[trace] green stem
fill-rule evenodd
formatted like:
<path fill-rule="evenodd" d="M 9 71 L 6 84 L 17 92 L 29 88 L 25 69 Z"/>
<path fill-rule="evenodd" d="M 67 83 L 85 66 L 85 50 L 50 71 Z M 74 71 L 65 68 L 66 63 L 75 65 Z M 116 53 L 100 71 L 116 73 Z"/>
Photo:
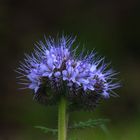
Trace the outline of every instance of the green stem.
<path fill-rule="evenodd" d="M 58 105 L 58 140 L 66 140 L 67 128 L 67 113 L 66 115 L 67 104 L 66 99 L 63 97 L 62 96 Z"/>

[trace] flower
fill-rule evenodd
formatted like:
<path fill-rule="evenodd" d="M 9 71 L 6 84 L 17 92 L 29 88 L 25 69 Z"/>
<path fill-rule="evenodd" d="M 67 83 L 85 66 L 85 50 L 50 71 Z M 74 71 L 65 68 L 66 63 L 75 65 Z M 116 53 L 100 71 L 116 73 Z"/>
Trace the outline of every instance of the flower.
<path fill-rule="evenodd" d="M 113 69 L 108 69 L 108 64 L 104 63 L 104 58 L 97 58 L 94 51 L 89 54 L 85 55 L 81 54 L 76 57 L 76 51 L 77 47 L 74 49 L 72 48 L 75 41 L 75 38 L 63 36 L 56 41 L 52 38 L 46 39 L 44 44 L 41 40 L 35 47 L 34 52 L 30 55 L 25 54 L 24 62 L 21 62 L 20 66 L 16 71 L 21 75 L 18 77 L 21 82 L 18 83 L 25 85 L 25 88 L 33 89 L 35 98 L 42 103 L 46 104 L 50 104 L 56 102 L 57 102 L 56 97 L 58 100 L 61 95 L 66 96 L 69 101 L 71 105 L 75 105 L 89 108 L 93 108 L 97 103 L 100 98 L 108 98 L 112 95 L 116 95 L 113 89 L 120 87 L 119 83 L 114 81 L 115 77 L 114 77 L 117 73 L 112 70 Z"/>

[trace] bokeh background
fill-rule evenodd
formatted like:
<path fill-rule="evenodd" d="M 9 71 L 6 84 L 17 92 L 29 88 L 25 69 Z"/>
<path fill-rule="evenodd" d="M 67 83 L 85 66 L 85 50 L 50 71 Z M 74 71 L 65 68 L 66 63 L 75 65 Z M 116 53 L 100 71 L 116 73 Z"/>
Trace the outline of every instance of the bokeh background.
<path fill-rule="evenodd" d="M 111 136 L 108 137 L 100 128 L 77 130 L 73 130 L 69 131 L 69 138 L 73 138 L 83 140 L 139 140 L 140 138 L 140 38 L 140 6 L 138 1 L 134 0 L 108 0 L 104 1 L 100 0 L 97 1 L 93 0 L 27 0 L 18 1 L 20 0 L 1 0 L 0 3 L 0 73 L 0 90 L 0 140 L 56 140 L 57 138 L 50 133 L 46 134 L 39 130 L 34 128 L 34 126 L 39 125 L 55 128 L 57 127 L 57 107 L 46 107 L 37 103 L 32 98 L 31 90 L 19 91 L 16 82 L 16 74 L 13 70 L 19 66 L 19 60 L 23 60 L 25 52 L 29 53 L 33 50 L 34 44 L 37 41 L 44 38 L 44 34 L 48 37 L 49 35 L 54 36 L 61 33 L 70 34 L 77 37 L 77 43 L 80 42 L 81 49 L 83 46 L 89 51 L 95 48 L 102 56 L 106 56 L 106 60 L 112 62 L 113 68 L 120 72 L 119 78 L 123 84 L 122 88 L 116 91 L 120 96 L 119 98 L 111 98 L 108 100 L 102 102 L 94 112 L 86 112 L 82 111 L 78 112 L 74 112 L 70 114 L 70 124 L 74 122 L 86 120 L 90 118 L 94 119 L 99 118 L 107 118 L 112 121 L 106 125 L 109 131 Z"/>

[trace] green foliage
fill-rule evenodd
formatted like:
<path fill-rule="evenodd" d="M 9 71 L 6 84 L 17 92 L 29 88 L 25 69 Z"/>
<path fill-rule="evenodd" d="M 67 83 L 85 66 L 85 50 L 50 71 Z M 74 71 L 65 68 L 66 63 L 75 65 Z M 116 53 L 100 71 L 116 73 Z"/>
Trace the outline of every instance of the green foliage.
<path fill-rule="evenodd" d="M 105 127 L 105 123 L 109 122 L 109 119 L 90 119 L 87 121 L 83 121 L 85 122 L 81 121 L 77 123 L 72 124 L 74 125 L 68 127 L 68 129 L 82 129 L 89 128 L 100 127 L 104 132 L 104 133 L 108 134 L 109 132 L 106 126 Z M 42 126 L 36 126 L 34 127 L 41 130 L 45 133 L 53 133 L 51 134 L 56 135 L 58 133 L 58 129 L 46 128 L 48 127 Z"/>
<path fill-rule="evenodd" d="M 41 130 L 45 132 L 43 133 L 49 133 L 50 131 L 53 135 L 57 134 L 58 130 L 56 129 L 49 128 L 42 126 L 35 126 L 35 128 L 41 129 Z"/>
<path fill-rule="evenodd" d="M 105 126 L 105 123 L 109 122 L 109 119 L 90 119 L 87 121 L 83 121 L 85 122 L 80 121 L 79 123 L 75 123 L 70 127 L 68 128 L 72 129 L 76 129 L 81 128 L 79 129 L 83 128 L 81 129 L 86 128 L 91 128 Z"/>

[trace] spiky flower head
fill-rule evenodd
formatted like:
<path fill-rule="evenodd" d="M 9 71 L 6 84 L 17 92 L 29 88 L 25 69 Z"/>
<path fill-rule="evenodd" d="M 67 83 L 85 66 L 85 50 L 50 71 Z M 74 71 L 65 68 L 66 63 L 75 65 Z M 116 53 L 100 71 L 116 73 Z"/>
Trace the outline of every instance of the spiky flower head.
<path fill-rule="evenodd" d="M 119 87 L 119 83 L 114 81 L 116 73 L 112 69 L 108 69 L 108 64 L 104 63 L 104 58 L 98 57 L 94 51 L 86 55 L 82 52 L 79 56 L 76 56 L 76 51 L 77 47 L 74 49 L 72 48 L 75 41 L 75 38 L 63 36 L 59 40 L 55 40 L 51 37 L 48 39 L 45 38 L 45 44 L 41 41 L 34 46 L 36 46 L 33 53 L 30 55 L 25 54 L 25 58 L 23 63 L 21 62 L 20 66 L 17 71 L 21 75 L 18 77 L 21 82 L 18 83 L 25 85 L 25 88 L 33 89 L 34 95 L 34 99 L 46 105 L 51 104 L 55 104 L 59 100 L 60 96 L 65 96 L 69 102 L 71 106 L 76 106 L 79 108 L 93 109 L 101 98 L 108 98 L 112 95 L 116 95 L 112 90 Z"/>

